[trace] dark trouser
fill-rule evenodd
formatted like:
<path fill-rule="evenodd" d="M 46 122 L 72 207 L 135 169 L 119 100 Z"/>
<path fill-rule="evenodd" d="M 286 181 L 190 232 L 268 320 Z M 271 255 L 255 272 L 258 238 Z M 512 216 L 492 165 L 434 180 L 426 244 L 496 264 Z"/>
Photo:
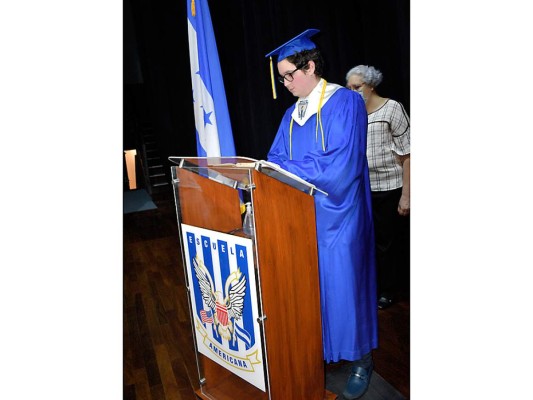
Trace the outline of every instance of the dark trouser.
<path fill-rule="evenodd" d="M 372 191 L 372 198 L 373 216 L 375 233 L 377 276 L 377 283 L 378 297 L 385 293 L 393 295 L 396 289 L 398 277 L 397 273 L 400 262 L 399 256 L 398 241 L 401 230 L 402 223 L 401 218 L 406 218 L 399 215 L 397 210 L 399 201 L 401 196 L 402 188 L 398 188 L 390 191 L 376 192 Z"/>
<path fill-rule="evenodd" d="M 374 364 L 373 363 L 372 351 L 371 351 L 366 354 L 359 360 L 352 362 L 352 366 L 354 369 L 358 367 L 361 367 L 367 369 Z"/>

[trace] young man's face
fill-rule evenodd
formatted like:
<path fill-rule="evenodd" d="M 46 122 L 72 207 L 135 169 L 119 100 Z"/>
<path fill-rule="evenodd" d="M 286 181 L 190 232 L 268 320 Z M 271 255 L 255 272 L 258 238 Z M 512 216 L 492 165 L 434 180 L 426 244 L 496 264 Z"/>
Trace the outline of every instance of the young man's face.
<path fill-rule="evenodd" d="M 280 76 L 284 78 L 283 85 L 296 97 L 304 97 L 308 96 L 316 85 L 317 81 L 316 77 L 314 74 L 314 65 L 313 61 L 308 61 L 309 67 L 308 71 L 301 69 L 297 69 L 297 66 L 284 59 L 278 63 L 277 67 Z"/>

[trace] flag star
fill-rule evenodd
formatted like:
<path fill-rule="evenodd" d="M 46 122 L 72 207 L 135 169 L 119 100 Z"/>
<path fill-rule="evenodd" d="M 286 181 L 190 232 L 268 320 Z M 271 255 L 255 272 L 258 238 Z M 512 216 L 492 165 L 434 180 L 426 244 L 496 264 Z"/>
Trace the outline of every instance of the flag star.
<path fill-rule="evenodd" d="M 203 110 L 204 116 L 204 125 L 205 127 L 208 123 L 209 124 L 213 125 L 211 121 L 210 122 L 210 117 L 213 112 L 206 113 L 205 109 Z"/>

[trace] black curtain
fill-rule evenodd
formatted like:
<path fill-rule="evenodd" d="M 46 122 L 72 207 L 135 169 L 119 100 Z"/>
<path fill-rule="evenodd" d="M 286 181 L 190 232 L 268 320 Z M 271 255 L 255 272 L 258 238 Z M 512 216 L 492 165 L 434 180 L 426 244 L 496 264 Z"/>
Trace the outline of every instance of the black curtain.
<path fill-rule="evenodd" d="M 296 100 L 278 83 L 278 99 L 273 101 L 269 70 L 269 61 L 264 55 L 308 28 L 316 28 L 322 31 L 312 38 L 324 55 L 325 65 L 324 79 L 344 86 L 346 73 L 351 67 L 361 64 L 373 65 L 383 72 L 384 78 L 378 89 L 379 94 L 402 102 L 409 113 L 410 106 L 410 4 L 408 0 L 297 1 L 247 0 L 210 0 L 209 5 L 217 43 L 237 154 L 243 156 L 265 159 L 285 109 Z M 160 2 L 145 0 L 125 0 L 124 27 L 124 77 L 142 76 L 134 82 L 124 81 L 124 109 L 125 127 L 141 122 L 151 124 L 166 156 L 196 155 L 196 149 L 188 48 L 186 2 L 191 0 L 171 0 Z M 129 132 L 125 129 L 125 144 Z"/>

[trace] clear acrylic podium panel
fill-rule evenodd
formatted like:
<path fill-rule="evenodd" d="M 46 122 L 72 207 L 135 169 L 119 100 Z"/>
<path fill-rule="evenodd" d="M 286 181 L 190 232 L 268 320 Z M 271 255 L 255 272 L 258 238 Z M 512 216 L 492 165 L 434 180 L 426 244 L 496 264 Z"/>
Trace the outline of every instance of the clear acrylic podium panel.
<path fill-rule="evenodd" d="M 243 232 L 243 217 L 241 204 L 251 202 L 253 210 L 253 189 L 252 173 L 255 160 L 239 157 L 211 158 L 189 157 L 170 157 L 170 161 L 177 165 L 171 167 L 172 179 L 179 229 L 184 271 L 188 287 L 190 312 L 200 387 L 196 392 L 199 397 L 219 399 L 271 399 L 268 382 L 267 353 L 265 346 L 258 260 L 255 243 L 255 232 L 250 236 Z M 242 263 L 237 267 L 243 275 L 247 292 L 244 298 L 248 303 L 244 310 L 248 313 L 238 320 L 229 321 L 225 311 L 218 308 L 221 302 L 212 308 L 206 307 L 207 302 L 202 299 L 201 279 L 196 272 L 196 267 L 208 277 L 207 281 L 212 280 L 215 292 L 226 298 L 231 297 L 229 287 L 230 281 L 234 281 L 233 289 L 238 286 L 236 278 L 231 271 L 231 266 L 235 269 L 235 263 Z M 237 251 L 246 254 L 244 265 L 236 255 Z M 226 254 L 220 253 L 226 245 L 228 259 L 223 260 Z M 195 261 L 194 254 L 203 255 L 203 259 Z M 229 268 L 224 276 L 223 268 L 227 263 Z M 209 251 L 205 250 L 204 242 L 209 244 Z"/>
<path fill-rule="evenodd" d="M 196 211 L 195 220 L 201 219 L 205 228 L 217 230 L 229 234 L 255 238 L 243 232 L 244 205 L 249 201 L 253 211 L 253 192 L 254 184 L 252 171 L 255 167 L 255 160 L 243 157 L 170 157 L 169 160 L 177 165 L 171 167 L 172 178 L 175 192 L 176 208 L 178 218 L 188 212 Z M 178 169 L 188 171 L 217 183 L 219 185 L 211 185 L 207 188 L 189 180 L 179 182 L 175 181 L 178 173 Z M 188 192 L 188 198 L 193 200 L 193 204 L 182 204 L 178 202 L 179 198 L 176 191 L 177 188 Z M 219 221 L 219 214 L 222 210 L 225 214 L 229 211 L 238 211 L 240 217 L 236 219 L 234 214 L 227 215 L 226 221 Z M 225 196 L 221 196 L 221 191 L 225 192 Z M 215 192 L 210 192 L 211 187 Z"/>

